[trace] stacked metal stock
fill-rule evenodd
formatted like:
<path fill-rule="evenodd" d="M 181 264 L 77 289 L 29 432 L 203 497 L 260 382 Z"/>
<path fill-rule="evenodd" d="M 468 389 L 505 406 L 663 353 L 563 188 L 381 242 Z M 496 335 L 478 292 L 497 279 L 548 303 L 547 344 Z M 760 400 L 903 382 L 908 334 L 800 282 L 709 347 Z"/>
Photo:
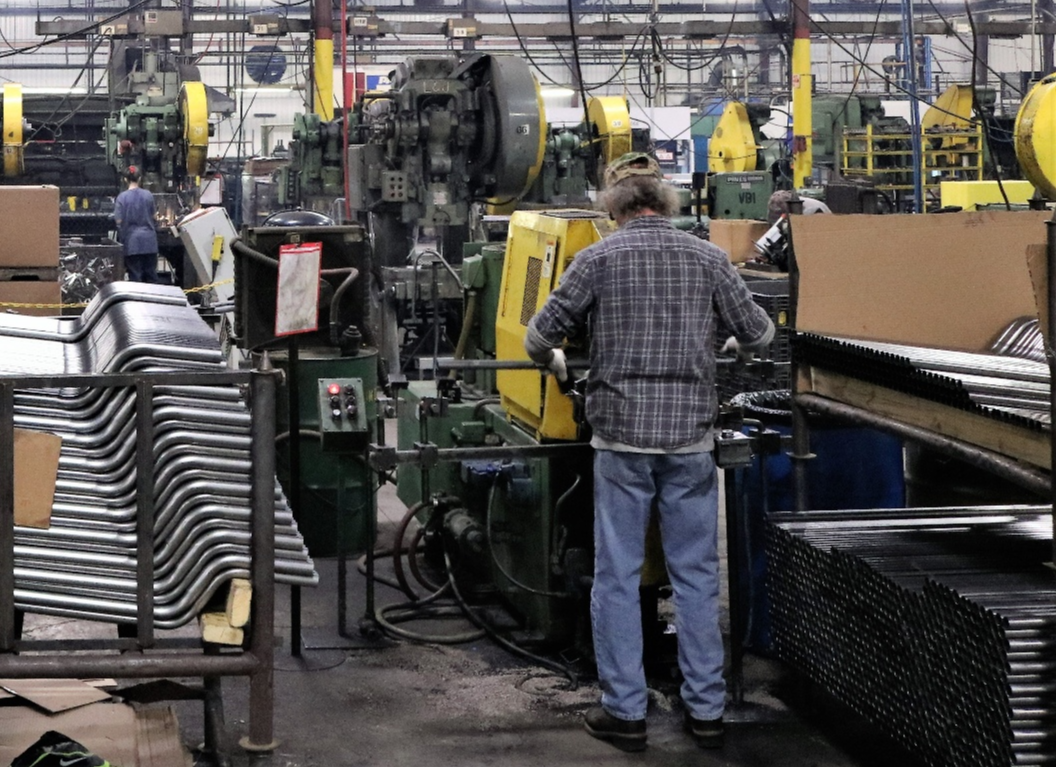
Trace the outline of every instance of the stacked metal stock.
<path fill-rule="evenodd" d="M 15 390 L 15 427 L 62 435 L 63 441 L 49 529 L 15 527 L 15 603 L 25 611 L 115 622 L 134 622 L 136 614 L 136 547 L 135 392 L 128 388 L 103 389 Z M 194 619 L 217 587 L 234 577 L 248 577 L 250 561 L 250 417 L 236 386 L 156 387 L 154 399 L 154 569 L 155 627 L 174 628 Z M 112 372 L 221 371 L 224 365 L 216 338 L 176 288 L 123 283 L 104 286 L 80 318 L 68 320 L 0 315 L 0 374 L 51 375 Z M 280 489 L 276 483 L 276 580 L 309 586 L 317 581 L 316 573 Z"/>
<path fill-rule="evenodd" d="M 963 767 L 1054 764 L 1055 596 L 1052 562 L 1052 507 L 1008 507 L 905 509 L 873 511 L 807 512 L 773 515 L 768 544 L 768 587 L 771 598 L 774 647 L 778 655 L 914 752 L 929 766 Z"/>
<path fill-rule="evenodd" d="M 1050 425 L 1050 377 L 1048 364 L 1030 358 L 927 348 L 854 339 L 845 339 L 803 334 L 797 340 L 797 350 L 802 361 L 831 369 L 899 391 L 1037 431 Z M 1010 351 L 1010 344 L 1002 344 L 1003 351 Z M 1013 348 L 1020 347 L 1014 340 Z"/>

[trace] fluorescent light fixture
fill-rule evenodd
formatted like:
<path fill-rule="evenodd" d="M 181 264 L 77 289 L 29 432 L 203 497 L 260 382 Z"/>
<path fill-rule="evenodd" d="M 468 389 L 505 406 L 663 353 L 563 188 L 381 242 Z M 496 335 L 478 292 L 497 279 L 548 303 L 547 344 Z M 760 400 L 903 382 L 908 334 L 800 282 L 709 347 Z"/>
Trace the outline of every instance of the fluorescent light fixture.
<path fill-rule="evenodd" d="M 87 93 L 86 88 L 80 87 L 74 87 L 74 88 L 58 86 L 23 86 L 22 90 L 23 94 L 32 95 L 38 95 L 51 94 L 64 95 L 68 94 L 73 95 L 83 95 Z"/>
<path fill-rule="evenodd" d="M 562 87 L 544 87 L 540 89 L 544 98 L 550 97 L 555 98 L 567 98 L 575 95 L 576 91 L 570 88 Z"/>

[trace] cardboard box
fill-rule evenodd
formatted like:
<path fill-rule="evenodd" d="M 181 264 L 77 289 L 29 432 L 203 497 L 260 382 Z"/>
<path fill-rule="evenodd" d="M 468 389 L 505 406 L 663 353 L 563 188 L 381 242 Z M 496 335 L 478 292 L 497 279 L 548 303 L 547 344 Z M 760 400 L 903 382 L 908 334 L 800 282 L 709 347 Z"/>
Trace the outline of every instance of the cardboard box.
<path fill-rule="evenodd" d="M 1027 264 L 1028 247 L 1046 242 L 1045 221 L 1054 214 L 1047 211 L 985 211 L 932 215 L 892 215 L 792 216 L 791 223 L 799 277 L 797 330 L 822 334 L 975 352 L 987 349 L 999 332 L 1017 318 L 1037 315 L 1035 295 Z"/>
<path fill-rule="evenodd" d="M 57 307 L 61 301 L 61 289 L 58 282 L 27 281 L 8 281 L 0 283 L 0 313 L 7 313 L 12 312 L 25 315 L 44 316 L 57 316 L 61 314 L 61 309 Z M 4 306 L 5 303 L 22 304 L 47 304 L 49 308 L 38 308 L 31 306 Z"/>
<path fill-rule="evenodd" d="M 0 266 L 55 268 L 59 267 L 59 189 L 54 186 L 0 186 Z"/>
<path fill-rule="evenodd" d="M 1046 222 L 1052 215 L 1050 211 L 984 212 L 933 215 L 895 215 L 795 216 L 791 218 L 799 281 L 796 321 L 797 330 L 825 335 L 973 352 L 987 351 L 999 333 L 1017 318 L 1037 316 L 1035 290 L 1028 268 L 1045 252 Z M 849 372 L 821 366 L 801 366 L 794 386 L 798 392 L 811 392 L 888 419 L 986 449 L 1044 469 L 1051 467 L 1052 448 L 1047 434 L 888 387 Z"/>
<path fill-rule="evenodd" d="M 178 720 L 171 706 L 134 708 L 126 704 L 112 703 L 95 703 L 59 713 L 51 714 L 27 707 L 0 707 L 0 764 L 7 765 L 47 731 L 55 730 L 75 740 L 113 765 L 123 767 L 192 767 L 192 756 L 181 744 Z"/>
<path fill-rule="evenodd" d="M 756 253 L 754 246 L 755 242 L 767 232 L 770 227 L 766 222 L 752 220 L 730 219 L 711 219 L 710 224 L 710 241 L 727 253 L 731 261 L 735 263 L 741 263 L 754 257 Z"/>
<path fill-rule="evenodd" d="M 45 529 L 49 527 L 62 442 L 62 438 L 55 434 L 16 428 L 14 432 L 14 485 L 15 507 L 14 512 L 16 525 Z"/>

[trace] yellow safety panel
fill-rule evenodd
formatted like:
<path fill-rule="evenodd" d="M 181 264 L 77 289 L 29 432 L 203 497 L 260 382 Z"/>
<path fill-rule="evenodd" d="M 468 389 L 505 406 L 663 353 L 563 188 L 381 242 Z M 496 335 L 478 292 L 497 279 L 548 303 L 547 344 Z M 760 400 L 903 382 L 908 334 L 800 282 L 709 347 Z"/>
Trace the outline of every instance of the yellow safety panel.
<path fill-rule="evenodd" d="M 496 324 L 496 356 L 503 360 L 528 360 L 524 340 L 528 323 L 543 305 L 568 265 L 579 251 L 600 239 L 611 227 L 610 222 L 597 212 L 568 210 L 548 212 L 517 211 L 511 216 Z M 508 416 L 535 430 L 538 439 L 572 440 L 578 437 L 571 400 L 560 392 L 555 377 L 535 370 L 497 371 L 497 383 L 503 407 Z"/>
<path fill-rule="evenodd" d="M 182 83 L 180 98 L 180 109 L 183 119 L 183 141 L 185 141 L 187 173 L 192 176 L 200 176 L 205 173 L 208 150 L 209 129 L 208 122 L 208 103 L 204 83 L 191 81 Z"/>
<path fill-rule="evenodd" d="M 714 173 L 756 171 L 756 162 L 758 149 L 745 105 L 739 102 L 730 102 L 726 107 L 708 143 L 708 169 Z"/>
<path fill-rule="evenodd" d="M 20 84 L 8 83 L 3 86 L 3 120 L 2 124 L 3 136 L 3 157 L 4 175 L 9 178 L 20 176 L 24 169 L 23 142 L 23 116 L 22 89 Z"/>
<path fill-rule="evenodd" d="M 1017 116 L 1014 129 L 1014 139 L 1017 158 L 1025 175 L 1047 200 L 1054 201 L 1057 182 L 1057 134 L 1055 130 L 1055 112 L 1057 108 L 1057 75 L 1051 73 L 1034 86 L 1025 97 Z"/>
<path fill-rule="evenodd" d="M 1004 203 L 1003 191 L 1011 204 L 1026 204 L 1034 192 L 1034 187 L 1028 180 L 1003 180 L 1001 190 L 997 181 L 940 181 L 940 199 L 942 207 L 956 206 L 966 211 L 976 210 L 978 206 L 983 205 Z"/>

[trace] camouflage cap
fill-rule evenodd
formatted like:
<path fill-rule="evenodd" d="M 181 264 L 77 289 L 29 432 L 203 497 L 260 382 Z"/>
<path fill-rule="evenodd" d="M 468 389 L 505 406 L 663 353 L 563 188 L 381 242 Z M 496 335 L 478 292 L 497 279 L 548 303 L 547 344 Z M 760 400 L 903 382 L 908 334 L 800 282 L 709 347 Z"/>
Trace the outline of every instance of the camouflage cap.
<path fill-rule="evenodd" d="M 605 186 L 609 187 L 627 178 L 634 176 L 650 176 L 660 179 L 664 179 L 659 165 L 655 159 L 647 153 L 639 152 L 631 152 L 623 155 L 609 164 L 606 168 L 604 176 Z"/>

